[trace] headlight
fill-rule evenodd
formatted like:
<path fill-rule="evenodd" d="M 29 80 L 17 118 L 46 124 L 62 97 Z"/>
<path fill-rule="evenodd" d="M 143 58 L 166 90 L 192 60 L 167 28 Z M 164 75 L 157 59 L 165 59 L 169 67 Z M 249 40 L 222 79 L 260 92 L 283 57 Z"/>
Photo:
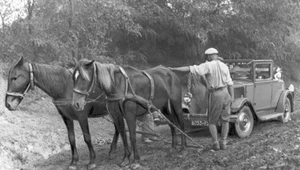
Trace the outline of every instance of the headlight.
<path fill-rule="evenodd" d="M 290 85 L 288 88 L 289 91 L 294 92 L 295 88 L 294 90 L 294 86 L 295 85 L 291 84 Z"/>
<path fill-rule="evenodd" d="M 184 102 L 186 103 L 188 103 L 192 100 L 188 97 L 184 97 Z"/>
<path fill-rule="evenodd" d="M 185 95 L 184 93 L 184 98 L 183 98 L 185 103 L 190 103 L 191 102 L 192 94 L 190 93 L 186 93 Z"/>

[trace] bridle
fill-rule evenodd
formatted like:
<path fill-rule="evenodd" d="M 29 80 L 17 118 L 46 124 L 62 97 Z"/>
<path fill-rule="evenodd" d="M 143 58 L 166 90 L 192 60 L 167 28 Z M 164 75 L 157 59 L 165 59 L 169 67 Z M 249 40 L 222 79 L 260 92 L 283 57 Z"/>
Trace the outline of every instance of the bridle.
<path fill-rule="evenodd" d="M 23 93 L 15 92 L 8 92 L 7 90 L 6 95 L 11 96 L 24 98 L 24 97 L 26 94 L 30 89 L 33 90 L 34 90 L 34 79 L 33 68 L 31 63 L 28 63 L 29 67 L 29 73 L 30 81 L 27 86 L 24 92 Z"/>
<path fill-rule="evenodd" d="M 82 95 L 87 96 L 91 93 L 94 92 L 96 81 L 96 65 L 97 64 L 93 63 L 93 75 L 91 84 L 88 90 L 89 91 L 82 91 L 74 88 L 73 91 L 78 94 Z"/>

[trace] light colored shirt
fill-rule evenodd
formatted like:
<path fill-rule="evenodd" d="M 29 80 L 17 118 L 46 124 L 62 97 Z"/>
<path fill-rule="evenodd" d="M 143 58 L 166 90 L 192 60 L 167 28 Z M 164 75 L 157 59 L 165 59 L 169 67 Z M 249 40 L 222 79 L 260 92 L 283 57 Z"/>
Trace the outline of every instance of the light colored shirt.
<path fill-rule="evenodd" d="M 231 78 L 228 66 L 222 62 L 218 60 L 211 60 L 213 61 L 203 63 L 199 65 L 196 65 L 190 66 L 190 71 L 192 74 L 199 75 L 207 75 L 207 79 L 208 83 L 211 87 L 212 88 L 216 88 L 223 87 L 229 85 L 233 85 L 233 82 Z"/>

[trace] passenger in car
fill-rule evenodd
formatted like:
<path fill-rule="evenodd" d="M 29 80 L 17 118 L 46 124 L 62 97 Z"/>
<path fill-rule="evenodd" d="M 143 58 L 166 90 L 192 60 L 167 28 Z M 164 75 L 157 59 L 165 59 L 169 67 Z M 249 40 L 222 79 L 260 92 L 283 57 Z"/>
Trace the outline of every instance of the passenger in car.
<path fill-rule="evenodd" d="M 282 73 L 281 75 L 282 71 L 280 67 L 277 67 L 276 72 L 274 75 L 274 79 L 277 80 L 281 80 L 282 78 Z"/>

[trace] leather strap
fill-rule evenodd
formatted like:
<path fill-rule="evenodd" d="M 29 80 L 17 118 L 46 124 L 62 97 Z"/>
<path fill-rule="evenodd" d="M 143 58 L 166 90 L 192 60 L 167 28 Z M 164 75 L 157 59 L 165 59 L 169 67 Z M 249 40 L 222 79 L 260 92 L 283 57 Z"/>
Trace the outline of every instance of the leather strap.
<path fill-rule="evenodd" d="M 150 92 L 150 102 L 152 102 L 154 98 L 154 94 L 155 90 L 154 81 L 152 77 L 145 71 L 142 71 L 143 74 L 147 76 L 150 81 L 150 87 L 151 85 Z"/>

